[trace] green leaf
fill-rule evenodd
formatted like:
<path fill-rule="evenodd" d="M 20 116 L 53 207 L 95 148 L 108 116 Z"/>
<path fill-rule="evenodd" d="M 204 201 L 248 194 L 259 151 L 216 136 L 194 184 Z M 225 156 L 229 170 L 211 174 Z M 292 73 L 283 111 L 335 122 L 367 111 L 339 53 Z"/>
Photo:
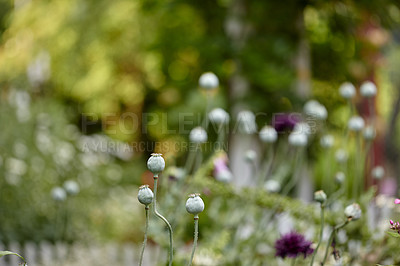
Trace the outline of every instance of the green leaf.
<path fill-rule="evenodd" d="M 386 233 L 391 236 L 393 237 L 400 238 L 400 234 L 398 233 L 387 231 Z"/>
<path fill-rule="evenodd" d="M 23 260 L 25 262 L 26 262 L 24 258 L 20 255 L 16 253 L 9 251 L 0 251 L 0 258 L 6 255 L 13 255 L 17 256 Z"/>

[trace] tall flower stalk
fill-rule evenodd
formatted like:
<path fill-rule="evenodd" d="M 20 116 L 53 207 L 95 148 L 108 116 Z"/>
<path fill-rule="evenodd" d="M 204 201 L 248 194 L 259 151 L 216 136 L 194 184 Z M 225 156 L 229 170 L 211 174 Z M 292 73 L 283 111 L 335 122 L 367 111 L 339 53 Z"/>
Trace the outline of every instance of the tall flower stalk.
<path fill-rule="evenodd" d="M 172 266 L 173 256 L 173 231 L 171 226 L 167 219 L 158 212 L 157 207 L 157 189 L 158 177 L 159 173 L 163 171 L 165 167 L 165 162 L 163 158 L 162 159 L 161 154 L 159 154 L 153 153 L 151 157 L 149 159 L 147 163 L 148 169 L 153 173 L 154 185 L 154 195 L 153 210 L 155 215 L 163 221 L 166 225 L 169 231 L 169 266 Z"/>
<path fill-rule="evenodd" d="M 138 198 L 139 202 L 145 205 L 145 212 L 146 218 L 145 227 L 144 240 L 142 245 L 142 249 L 140 255 L 139 266 L 141 266 L 143 261 L 144 250 L 145 250 L 147 242 L 147 235 L 149 223 L 149 204 L 153 201 L 154 195 L 150 188 L 149 189 L 148 185 L 144 185 L 139 188 Z"/>
<path fill-rule="evenodd" d="M 321 244 L 323 236 L 324 222 L 324 216 L 325 204 L 327 200 L 327 197 L 325 193 L 321 190 L 314 193 L 314 199 L 320 203 L 321 211 L 321 222 L 320 233 L 318 243 L 313 253 L 311 261 L 310 266 L 313 266 L 316 254 Z"/>
<path fill-rule="evenodd" d="M 198 224 L 199 216 L 198 214 L 202 212 L 204 209 L 204 203 L 202 199 L 200 198 L 199 194 L 191 194 L 188 199 L 186 203 L 186 208 L 187 212 L 193 214 L 194 216 L 194 237 L 193 246 L 190 259 L 187 265 L 190 266 L 192 265 L 192 263 L 197 246 L 198 236 Z"/>

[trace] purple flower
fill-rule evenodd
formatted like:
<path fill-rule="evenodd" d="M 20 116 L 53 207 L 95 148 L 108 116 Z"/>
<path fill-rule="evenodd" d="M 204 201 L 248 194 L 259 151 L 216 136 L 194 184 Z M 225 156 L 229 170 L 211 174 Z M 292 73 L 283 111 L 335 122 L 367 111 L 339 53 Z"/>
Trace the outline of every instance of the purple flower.
<path fill-rule="evenodd" d="M 291 258 L 295 258 L 301 254 L 305 257 L 313 253 L 314 249 L 310 247 L 312 243 L 304 238 L 304 236 L 296 232 L 293 231 L 284 235 L 279 239 L 275 243 L 276 254 L 275 256 L 283 258 L 287 257 Z"/>
<path fill-rule="evenodd" d="M 400 222 L 395 222 L 391 220 L 389 221 L 391 226 L 390 229 L 396 231 L 400 234 Z"/>
<path fill-rule="evenodd" d="M 278 133 L 282 133 L 290 131 L 292 131 L 295 126 L 300 120 L 300 118 L 298 114 L 294 113 L 276 113 L 278 114 L 274 114 L 272 123 L 274 128 Z"/>

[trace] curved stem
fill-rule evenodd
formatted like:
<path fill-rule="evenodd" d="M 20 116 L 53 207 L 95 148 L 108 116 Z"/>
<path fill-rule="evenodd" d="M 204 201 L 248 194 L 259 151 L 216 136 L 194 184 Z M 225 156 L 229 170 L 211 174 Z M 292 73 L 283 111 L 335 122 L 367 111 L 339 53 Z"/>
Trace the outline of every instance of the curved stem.
<path fill-rule="evenodd" d="M 350 221 L 348 218 L 345 222 L 335 227 L 332 231 L 329 238 L 325 252 L 325 253 L 322 263 L 321 261 L 321 266 L 323 266 L 325 264 L 328 254 L 329 249 L 334 236 L 338 230 L 342 228 L 350 222 Z"/>
<path fill-rule="evenodd" d="M 158 175 L 154 175 L 154 193 L 153 208 L 155 215 L 159 218 L 164 221 L 164 222 L 167 226 L 169 231 L 169 238 L 170 242 L 169 253 L 169 266 L 172 266 L 173 256 L 173 233 L 172 228 L 167 219 L 158 212 L 156 207 L 157 203 L 156 199 L 157 193 L 157 187 Z"/>
<path fill-rule="evenodd" d="M 301 165 L 300 160 L 300 156 L 301 151 L 299 150 L 297 150 L 295 156 L 293 167 L 293 174 L 291 178 L 283 189 L 281 194 L 285 196 L 289 194 L 289 193 L 296 184 L 298 180 L 298 176 L 302 173 L 298 173 L 301 171 L 300 168 Z"/>
<path fill-rule="evenodd" d="M 195 251 L 197 246 L 198 236 L 198 219 L 199 219 L 198 215 L 195 215 L 194 218 L 194 239 L 193 246 L 192 250 L 191 257 L 187 265 L 190 266 L 192 265 L 192 263 L 194 256 Z"/>
<path fill-rule="evenodd" d="M 319 248 L 322 241 L 323 236 L 324 222 L 324 211 L 325 207 L 324 204 L 321 204 L 321 225 L 320 232 L 319 241 L 316 248 L 315 249 L 313 253 L 313 255 L 311 261 L 310 266 L 313 266 L 314 260 L 317 252 Z"/>
<path fill-rule="evenodd" d="M 356 136 L 356 150 L 358 154 L 355 155 L 355 161 L 354 159 L 355 164 L 354 167 L 355 167 L 354 171 L 355 175 L 353 179 L 353 193 L 352 197 L 355 201 L 357 199 L 360 191 L 359 185 L 363 185 L 361 181 L 362 181 L 362 168 L 361 163 L 362 165 L 360 158 L 361 160 L 362 155 L 359 155 L 359 153 L 362 153 L 361 148 L 361 137 L 359 133 L 357 133 Z"/>
<path fill-rule="evenodd" d="M 145 207 L 146 219 L 145 228 L 144 239 L 141 252 L 140 255 L 139 266 L 143 265 L 142 264 L 144 252 L 147 242 L 147 236 L 149 221 L 149 207 L 147 206 Z"/>

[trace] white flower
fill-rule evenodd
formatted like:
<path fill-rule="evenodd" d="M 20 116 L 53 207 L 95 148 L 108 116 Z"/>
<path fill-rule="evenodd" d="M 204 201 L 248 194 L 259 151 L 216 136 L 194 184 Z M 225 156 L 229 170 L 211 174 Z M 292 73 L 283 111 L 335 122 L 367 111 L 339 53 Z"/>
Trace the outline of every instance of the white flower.
<path fill-rule="evenodd" d="M 72 180 L 68 180 L 64 182 L 63 186 L 67 194 L 74 195 L 78 194 L 80 190 L 78 183 Z"/>
<path fill-rule="evenodd" d="M 360 218 L 362 212 L 360 207 L 357 203 L 353 203 L 345 208 L 344 213 L 347 218 L 352 220 L 356 220 Z"/>
<path fill-rule="evenodd" d="M 323 135 L 325 136 L 321 137 L 320 141 L 320 145 L 324 148 L 331 148 L 334 144 L 334 138 L 333 136 L 328 134 L 329 135 Z"/>
<path fill-rule="evenodd" d="M 51 192 L 52 198 L 56 201 L 63 201 L 65 200 L 67 195 L 64 189 L 60 187 L 57 187 L 53 188 Z"/>
<path fill-rule="evenodd" d="M 376 166 L 372 169 L 371 173 L 372 177 L 376 179 L 382 179 L 384 177 L 385 173 L 385 171 L 383 167 L 381 166 Z"/>
<path fill-rule="evenodd" d="M 226 111 L 221 108 L 214 108 L 208 115 L 208 117 L 210 121 L 216 124 L 228 124 L 230 119 L 229 115 Z"/>
<path fill-rule="evenodd" d="M 295 127 L 294 125 L 293 133 L 298 134 L 304 134 L 308 136 L 312 134 L 312 131 L 310 126 L 305 122 L 298 122 L 300 123 L 296 123 Z"/>
<path fill-rule="evenodd" d="M 165 166 L 165 161 L 161 154 L 155 153 L 153 153 L 149 159 L 148 158 L 147 165 L 148 169 L 155 175 L 157 175 L 164 170 Z"/>
<path fill-rule="evenodd" d="M 327 118 L 328 114 L 328 113 L 324 105 L 320 104 L 318 101 L 314 100 L 309 100 L 304 106 L 304 113 L 310 116 L 314 117 L 319 120 L 324 120 Z"/>
<path fill-rule="evenodd" d="M 281 190 L 281 186 L 279 182 L 275 180 L 269 179 L 271 180 L 266 181 L 264 185 L 264 189 L 268 191 L 268 192 L 275 193 L 279 192 Z"/>
<path fill-rule="evenodd" d="M 237 116 L 237 120 L 239 124 L 239 129 L 242 133 L 251 134 L 256 132 L 257 130 L 257 126 L 255 120 L 255 114 L 250 111 L 244 110 L 246 111 L 240 111 Z"/>
<path fill-rule="evenodd" d="M 196 215 L 200 213 L 204 210 L 205 206 L 203 201 L 199 196 L 199 194 L 191 194 L 188 199 L 186 203 L 186 211 L 190 213 Z"/>
<path fill-rule="evenodd" d="M 348 158 L 348 155 L 347 151 L 346 151 L 342 149 L 338 149 L 335 154 L 335 158 L 337 162 L 342 163 L 343 163 L 347 162 Z"/>
<path fill-rule="evenodd" d="M 207 137 L 207 132 L 201 127 L 196 127 L 192 129 L 189 135 L 189 140 L 194 143 L 203 143 L 207 142 L 208 136 Z"/>
<path fill-rule="evenodd" d="M 306 146 L 308 141 L 307 139 L 307 135 L 304 133 L 299 133 L 293 132 L 289 135 L 288 140 L 290 145 L 297 147 L 302 147 Z"/>
<path fill-rule="evenodd" d="M 361 131 L 364 127 L 365 123 L 363 118 L 359 116 L 354 116 L 349 119 L 348 124 L 349 130 L 359 132 L 357 131 Z"/>
<path fill-rule="evenodd" d="M 367 98 L 375 96 L 377 92 L 377 89 L 375 84 L 369 81 L 367 81 L 363 83 L 360 88 L 360 93 L 362 96 Z"/>
<path fill-rule="evenodd" d="M 346 99 L 350 99 L 353 98 L 356 92 L 356 90 L 353 84 L 349 82 L 345 82 L 342 84 L 341 85 L 339 89 L 339 92 L 342 97 Z"/>
<path fill-rule="evenodd" d="M 260 130 L 259 135 L 260 138 L 262 142 L 267 143 L 272 143 L 276 142 L 276 141 L 278 137 L 276 130 L 272 127 L 267 125 Z"/>
<path fill-rule="evenodd" d="M 376 134 L 375 128 L 372 126 L 368 126 L 364 128 L 363 135 L 365 140 L 373 140 L 375 138 Z"/>
<path fill-rule="evenodd" d="M 214 73 L 210 72 L 206 72 L 201 75 L 199 79 L 199 85 L 200 87 L 205 89 L 210 90 L 217 88 L 219 86 L 219 82 L 218 78 Z"/>

